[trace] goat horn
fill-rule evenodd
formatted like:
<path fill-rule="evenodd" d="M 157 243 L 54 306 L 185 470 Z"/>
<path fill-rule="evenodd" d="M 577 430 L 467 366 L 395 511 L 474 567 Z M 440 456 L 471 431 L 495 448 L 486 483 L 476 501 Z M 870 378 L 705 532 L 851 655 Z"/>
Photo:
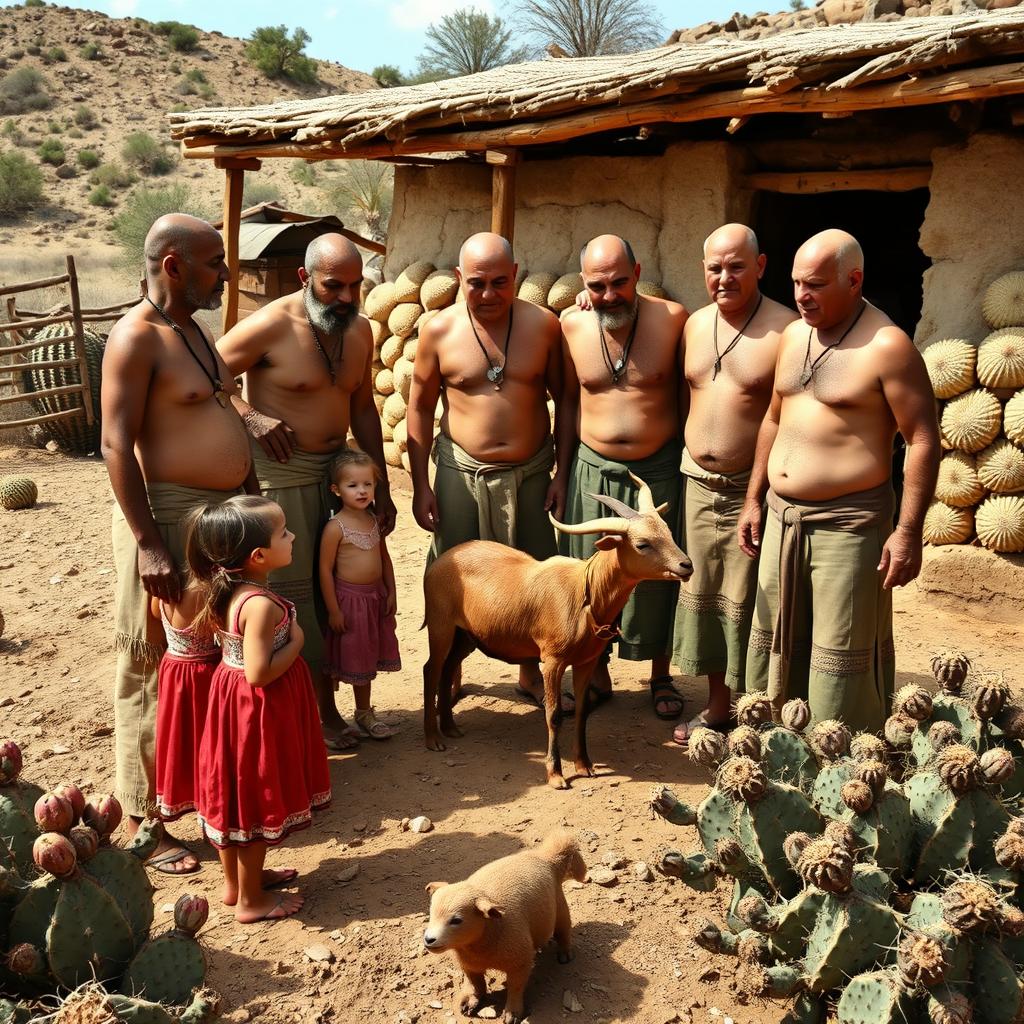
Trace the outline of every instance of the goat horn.
<path fill-rule="evenodd" d="M 638 509 L 641 514 L 650 512 L 655 510 L 655 506 L 652 494 L 649 487 L 644 481 L 630 471 L 630 477 L 638 489 Z"/>
<path fill-rule="evenodd" d="M 549 514 L 549 519 L 556 530 L 566 534 L 578 535 L 596 533 L 625 534 L 628 529 L 628 522 L 619 517 L 606 517 L 592 520 L 575 525 L 562 523 Z"/>
<path fill-rule="evenodd" d="M 668 510 L 670 503 L 668 502 L 663 502 L 653 510 L 660 516 L 664 516 L 664 513 Z"/>
<path fill-rule="evenodd" d="M 605 506 L 623 518 L 627 520 L 638 518 L 639 513 L 629 505 L 613 497 L 594 493 L 588 491 L 589 496 Z"/>

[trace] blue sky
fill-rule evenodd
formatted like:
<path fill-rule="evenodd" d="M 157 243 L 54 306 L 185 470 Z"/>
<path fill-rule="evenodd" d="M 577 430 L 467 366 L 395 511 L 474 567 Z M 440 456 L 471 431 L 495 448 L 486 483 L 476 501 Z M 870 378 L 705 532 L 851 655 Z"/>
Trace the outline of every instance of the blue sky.
<path fill-rule="evenodd" d="M 218 5 L 202 0 L 60 0 L 64 6 L 101 11 L 116 17 L 139 16 L 151 21 L 177 20 L 244 39 L 255 27 L 285 22 L 291 27 L 302 26 L 313 38 L 306 50 L 310 55 L 367 71 L 380 64 L 394 64 L 405 70 L 411 70 L 422 47 L 424 29 L 434 20 L 457 8 L 473 5 L 465 0 L 328 0 L 292 7 L 268 0 L 223 0 Z M 735 11 L 782 10 L 788 6 L 784 0 L 654 0 L 667 33 L 676 28 L 729 17 Z M 500 15 L 509 9 L 511 0 L 476 0 L 475 6 Z M 18 6 L 0 2 L 0 7 Z"/>

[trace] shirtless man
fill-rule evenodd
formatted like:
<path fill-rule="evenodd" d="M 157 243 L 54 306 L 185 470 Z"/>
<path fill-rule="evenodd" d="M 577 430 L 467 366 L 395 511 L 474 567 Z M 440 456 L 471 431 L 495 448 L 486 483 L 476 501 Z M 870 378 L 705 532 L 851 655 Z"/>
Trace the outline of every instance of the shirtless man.
<path fill-rule="evenodd" d="M 558 465 L 555 481 L 556 507 L 565 505 L 564 521 L 575 524 L 606 514 L 591 494 L 604 494 L 636 508 L 637 488 L 629 476 L 633 473 L 649 485 L 656 503 L 669 502 L 666 520 L 674 525 L 678 520 L 681 491 L 680 459 L 685 400 L 681 401 L 684 327 L 688 313 L 680 304 L 637 294 L 640 268 L 628 243 L 616 236 L 606 235 L 593 239 L 580 254 L 588 311 L 571 313 L 563 322 L 565 390 L 559 416 Z M 631 661 L 652 660 L 650 687 L 656 715 L 664 719 L 677 719 L 684 705 L 669 676 L 672 624 L 678 584 L 647 581 L 638 585 L 622 613 L 619 656 Z M 597 705 L 612 697 L 607 656 L 596 667 L 588 692 Z M 593 538 L 562 535 L 562 554 L 585 559 L 593 553 Z"/>
<path fill-rule="evenodd" d="M 357 734 L 384 738 L 391 733 L 387 724 L 365 715 L 360 729 L 348 726 L 336 709 L 333 680 L 323 671 L 326 612 L 316 583 L 320 532 L 338 505 L 330 492 L 327 471 L 333 456 L 344 447 L 350 426 L 358 445 L 382 468 L 382 478 L 376 490 L 374 507 L 385 535 L 393 529 L 395 517 L 383 457 L 381 427 L 371 389 L 372 338 L 368 322 L 357 315 L 363 274 L 362 260 L 356 246 L 339 234 L 324 234 L 310 242 L 299 276 L 303 289 L 273 301 L 235 326 L 218 341 L 218 350 L 233 375 L 245 374 L 245 400 L 234 398 L 252 439 L 253 461 L 261 492 L 282 506 L 290 530 L 295 533 L 292 564 L 271 575 L 274 590 L 296 604 L 298 620 L 305 635 L 303 654 L 314 677 L 325 742 L 331 751 L 354 747 Z"/>
<path fill-rule="evenodd" d="M 553 313 L 515 297 L 517 267 L 510 244 L 498 234 L 482 233 L 471 236 L 462 246 L 456 271 L 465 301 L 449 307 L 430 320 L 419 336 L 407 416 L 409 457 L 414 490 L 413 513 L 420 527 L 433 533 L 429 561 L 455 545 L 473 539 L 495 540 L 523 551 L 539 560 L 556 554 L 555 538 L 546 510 L 555 508 L 550 473 L 555 460 L 546 395 L 561 399 L 562 381 L 559 324 Z M 543 682 L 536 663 L 520 667 L 519 696 L 543 708 Z M 441 432 L 433 444 L 434 414 L 439 394 L 442 400 Z M 427 473 L 432 444 L 436 471 L 433 489 Z M 562 693 L 563 711 L 573 710 L 572 694 Z"/>
<path fill-rule="evenodd" d="M 940 450 L 934 398 L 922 358 L 909 337 L 862 297 L 864 256 L 857 241 L 844 231 L 828 230 L 812 237 L 796 252 L 793 269 L 795 299 L 801 318 L 784 331 L 777 360 L 774 395 L 758 435 L 755 461 L 738 530 L 740 547 L 752 559 L 762 549 L 746 674 L 746 690 L 766 690 L 778 709 L 790 696 L 808 699 L 814 720 L 840 719 L 852 730 L 879 730 L 888 712 L 894 678 L 891 589 L 914 580 L 921 568 L 923 518 L 936 481 Z M 894 496 L 891 479 L 893 440 L 898 429 L 907 443 L 904 489 L 898 524 L 893 530 Z M 769 510 L 762 541 L 762 503 L 766 490 Z"/>
<path fill-rule="evenodd" d="M 746 494 L 758 430 L 772 395 L 776 357 L 782 331 L 797 318 L 792 310 L 763 296 L 758 288 L 766 263 L 753 231 L 742 224 L 727 224 L 711 234 L 704 244 L 703 272 L 711 302 L 690 316 L 685 329 L 685 376 L 689 386 L 690 405 L 685 427 L 683 529 L 684 546 L 694 565 L 694 575 L 680 590 L 674 628 L 673 661 L 684 674 L 709 676 L 709 695 L 706 709 L 674 730 L 673 739 L 683 745 L 697 726 L 726 727 L 730 716 L 731 691 L 742 690 L 758 565 L 744 556 L 734 540 Z"/>
<path fill-rule="evenodd" d="M 118 652 L 114 693 L 116 792 L 127 814 L 130 835 L 154 806 L 155 731 L 157 667 L 165 644 L 161 625 L 148 614 L 149 595 L 165 601 L 178 601 L 185 564 L 180 518 L 195 504 L 222 501 L 248 483 L 254 487 L 248 443 L 242 423 L 230 402 L 236 384 L 203 329 L 192 318 L 197 309 L 217 309 L 228 274 L 221 236 L 208 222 L 177 213 L 157 219 L 145 240 L 146 294 L 112 329 L 104 352 L 101 394 L 102 451 L 115 499 L 112 535 L 117 581 L 115 600 L 115 646 Z M 148 863 L 164 873 L 186 873 L 199 869 L 195 855 L 166 834 Z"/>

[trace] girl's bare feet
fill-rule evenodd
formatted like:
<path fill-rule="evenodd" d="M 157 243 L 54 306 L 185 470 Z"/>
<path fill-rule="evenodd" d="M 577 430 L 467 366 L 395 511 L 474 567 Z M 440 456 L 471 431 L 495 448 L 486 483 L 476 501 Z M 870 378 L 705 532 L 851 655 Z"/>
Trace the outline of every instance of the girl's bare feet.
<path fill-rule="evenodd" d="M 298 878 L 298 870 L 292 867 L 276 869 L 262 869 L 262 886 L 264 890 L 269 890 L 290 884 Z M 236 906 L 238 898 L 237 884 L 232 885 L 225 878 L 225 885 L 221 901 L 227 906 Z"/>
<path fill-rule="evenodd" d="M 298 893 L 283 892 L 276 894 L 270 893 L 254 904 L 244 907 L 239 907 L 236 911 L 236 920 L 240 923 L 256 923 L 262 921 L 272 921 L 281 919 L 291 916 L 299 911 L 304 903 L 304 896 Z"/>

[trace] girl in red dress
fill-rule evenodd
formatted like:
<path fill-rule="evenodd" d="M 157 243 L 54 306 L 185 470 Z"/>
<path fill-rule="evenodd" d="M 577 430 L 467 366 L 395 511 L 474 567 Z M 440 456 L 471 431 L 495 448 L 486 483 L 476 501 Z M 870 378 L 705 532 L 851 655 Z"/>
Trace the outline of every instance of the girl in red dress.
<path fill-rule="evenodd" d="M 161 622 L 167 646 L 158 670 L 158 694 L 156 724 L 156 805 L 160 817 L 166 821 L 172 821 L 194 810 L 199 748 L 204 728 L 211 680 L 221 656 L 211 631 L 199 632 L 192 624 L 200 608 L 200 591 L 190 583 L 177 603 L 162 602 L 157 598 L 151 599 L 151 614 Z M 176 849 L 148 864 L 173 874 L 173 862 L 166 859 L 176 853 L 181 860 L 181 849 Z"/>
<path fill-rule="evenodd" d="M 295 619 L 294 606 L 268 590 L 267 575 L 291 562 L 294 535 L 288 531 L 281 507 L 265 498 L 245 495 L 194 510 L 187 518 L 186 552 L 191 573 L 204 598 L 194 628 L 217 628 L 223 656 L 211 682 L 206 724 L 200 748 L 196 800 L 199 819 L 210 842 L 218 849 L 225 879 L 223 901 L 236 907 L 236 919 L 243 923 L 287 917 L 301 909 L 304 897 L 297 893 L 271 893 L 268 889 L 294 879 L 263 870 L 267 847 L 281 843 L 288 834 L 309 826 L 313 811 L 326 807 L 331 797 L 327 759 L 309 670 L 300 655 L 305 637 Z"/>

